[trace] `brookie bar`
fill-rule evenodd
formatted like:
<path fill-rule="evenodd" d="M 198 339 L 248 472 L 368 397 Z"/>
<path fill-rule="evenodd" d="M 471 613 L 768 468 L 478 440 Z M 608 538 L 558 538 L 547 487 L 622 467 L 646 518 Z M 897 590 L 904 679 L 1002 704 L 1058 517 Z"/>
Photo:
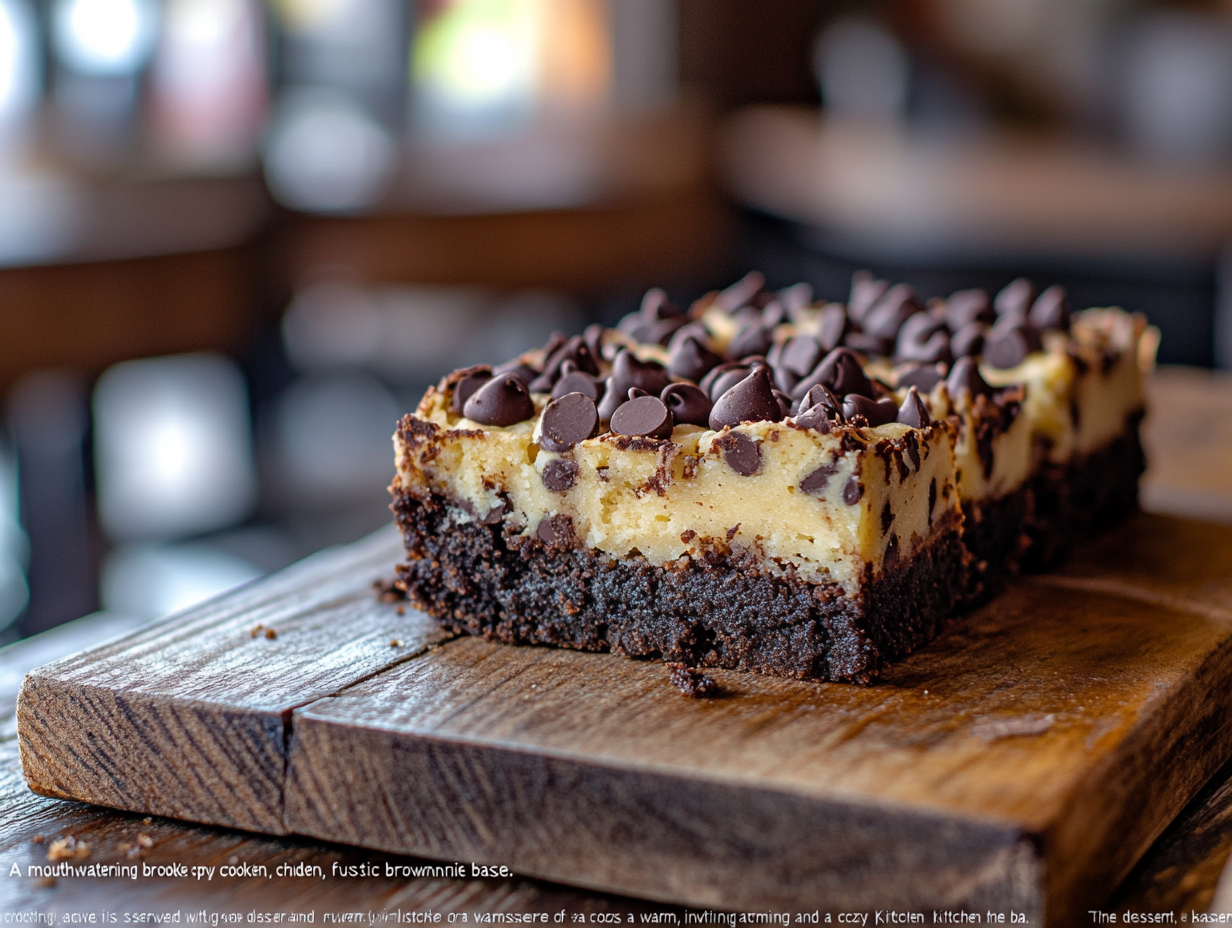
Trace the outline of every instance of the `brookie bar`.
<path fill-rule="evenodd" d="M 1072 540 L 1132 510 L 1143 462 L 1136 429 L 1143 407 L 1140 354 L 1145 322 L 1116 309 L 1072 313 L 1060 287 L 1039 293 L 1025 280 L 1015 281 L 995 297 L 969 290 L 925 305 L 910 288 L 856 274 L 848 303 L 815 304 L 806 285 L 766 293 L 759 274 L 682 309 L 656 289 L 616 330 L 595 326 L 497 367 L 476 367 L 451 373 L 398 425 L 393 507 L 408 553 L 398 575 L 410 598 L 450 629 L 510 643 L 547 644 L 803 678 L 868 682 L 886 665 L 935 636 L 948 615 L 997 589 L 1021 564 L 1052 564 Z"/>

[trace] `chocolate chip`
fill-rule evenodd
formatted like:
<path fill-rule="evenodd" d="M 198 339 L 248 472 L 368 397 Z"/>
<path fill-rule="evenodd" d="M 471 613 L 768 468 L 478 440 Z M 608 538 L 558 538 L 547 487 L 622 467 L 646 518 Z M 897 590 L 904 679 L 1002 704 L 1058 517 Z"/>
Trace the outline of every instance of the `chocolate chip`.
<path fill-rule="evenodd" d="M 543 372 L 529 384 L 530 392 L 550 392 L 557 379 L 561 376 L 563 364 L 570 361 L 577 370 L 596 376 L 600 373 L 597 360 L 590 350 L 582 336 L 573 336 L 567 340 L 545 359 Z"/>
<path fill-rule="evenodd" d="M 813 297 L 813 290 L 812 285 L 806 282 L 801 282 L 779 290 L 777 297 L 787 310 L 790 318 L 794 319 L 798 314 L 812 303 Z"/>
<path fill-rule="evenodd" d="M 855 505 L 862 498 L 863 492 L 863 487 L 856 476 L 852 475 L 848 480 L 843 489 L 842 494 L 843 502 L 849 505 Z"/>
<path fill-rule="evenodd" d="M 711 350 L 697 338 L 690 335 L 681 339 L 673 339 L 668 358 L 668 370 L 672 376 L 698 382 L 711 370 L 722 362 L 722 358 Z"/>
<path fill-rule="evenodd" d="M 1065 289 L 1057 284 L 1045 290 L 1035 301 L 1029 313 L 1029 320 L 1032 326 L 1042 331 L 1055 330 L 1069 330 L 1071 318 L 1071 309 Z"/>
<path fill-rule="evenodd" d="M 462 414 L 466 402 L 478 388 L 493 377 L 492 368 L 488 366 L 478 366 L 467 369 L 464 375 L 454 383 L 452 390 L 451 409 L 458 414 Z"/>
<path fill-rule="evenodd" d="M 594 436 L 599 429 L 599 417 L 594 401 L 588 396 L 580 392 L 573 392 L 552 401 L 545 409 L 541 418 L 539 444 L 550 452 L 563 452 L 572 448 L 578 443 Z"/>
<path fill-rule="evenodd" d="M 627 392 L 623 394 L 619 393 L 615 386 L 614 378 L 608 377 L 604 382 L 604 387 L 602 395 L 597 405 L 597 411 L 602 422 L 608 422 L 615 411 L 621 404 L 627 400 Z"/>
<path fill-rule="evenodd" d="M 480 522 L 486 525 L 491 525 L 499 523 L 503 518 L 506 509 L 506 505 L 503 501 L 492 506 Z"/>
<path fill-rule="evenodd" d="M 981 322 L 977 321 L 967 324 L 954 333 L 950 341 L 951 351 L 954 357 L 971 356 L 977 356 L 983 353 L 988 326 Z"/>
<path fill-rule="evenodd" d="M 640 312 L 648 321 L 659 321 L 686 316 L 687 312 L 684 308 L 671 303 L 666 292 L 660 288 L 651 288 L 644 296 L 640 306 Z"/>
<path fill-rule="evenodd" d="M 778 421 L 781 414 L 780 406 L 770 381 L 768 368 L 760 367 L 754 369 L 744 378 L 724 392 L 715 402 L 709 418 L 710 428 L 717 430 L 743 422 Z"/>
<path fill-rule="evenodd" d="M 993 304 L 998 317 L 1009 316 L 1025 319 L 1029 310 L 1036 298 L 1037 291 L 1034 284 L 1026 278 L 1018 278 L 1010 283 L 997 294 Z"/>
<path fill-rule="evenodd" d="M 717 439 L 714 444 L 720 448 L 724 461 L 740 476 L 750 476 L 756 474 L 760 467 L 761 459 L 761 450 L 758 442 L 741 432 L 733 431 Z"/>
<path fill-rule="evenodd" d="M 561 547 L 568 545 L 573 535 L 572 521 L 570 516 L 559 514 L 554 516 L 542 518 L 535 533 L 539 540 L 550 546 Z"/>
<path fill-rule="evenodd" d="M 908 392 L 907 396 L 897 412 L 896 421 L 902 424 L 918 429 L 927 428 L 931 423 L 931 418 L 927 408 L 920 396 L 918 388 L 912 386 Z M 915 464 L 918 466 L 918 459 Z"/>
<path fill-rule="evenodd" d="M 785 342 L 779 355 L 779 362 L 782 366 L 802 377 L 813 369 L 824 354 L 821 343 L 815 337 L 802 333 Z"/>
<path fill-rule="evenodd" d="M 737 365 L 726 370 L 712 380 L 707 395 L 715 402 L 730 389 L 745 379 L 751 371 L 749 367 L 742 365 Z"/>
<path fill-rule="evenodd" d="M 799 413 L 796 418 L 796 423 L 799 428 L 816 430 L 824 435 L 832 429 L 831 421 L 835 418 L 833 411 L 819 404 L 815 404 Z"/>
<path fill-rule="evenodd" d="M 772 391 L 778 401 L 780 413 L 778 417 L 775 421 L 779 421 L 786 418 L 791 415 L 793 406 L 791 398 L 783 392 L 776 389 Z"/>
<path fill-rule="evenodd" d="M 738 362 L 723 362 L 707 373 L 698 383 L 699 387 L 713 399 L 716 395 L 713 391 L 713 387 L 716 380 L 723 375 L 732 371 L 743 370 L 747 375 L 748 367 Z"/>
<path fill-rule="evenodd" d="M 764 287 L 764 277 L 760 272 L 752 271 L 747 274 L 739 281 L 719 293 L 715 299 L 716 305 L 730 313 L 746 304 Z"/>
<path fill-rule="evenodd" d="M 602 351 L 603 341 L 606 331 L 605 327 L 597 323 L 587 326 L 583 333 L 582 337 L 590 352 L 597 359 L 602 357 Z"/>
<path fill-rule="evenodd" d="M 800 485 L 801 490 L 811 495 L 821 495 L 827 488 L 831 479 L 839 469 L 839 462 L 835 460 L 812 471 L 801 480 Z"/>
<path fill-rule="evenodd" d="M 898 413 L 898 408 L 894 401 L 888 397 L 875 401 L 865 396 L 857 394 L 849 394 L 843 397 L 842 410 L 843 417 L 849 421 L 853 420 L 857 416 L 863 417 L 870 426 L 874 427 L 894 422 Z"/>
<path fill-rule="evenodd" d="M 901 369 L 898 373 L 896 381 L 898 387 L 918 387 L 921 392 L 928 393 L 939 383 L 944 380 L 947 367 L 943 364 L 935 364 L 933 365 L 915 365 Z"/>
<path fill-rule="evenodd" d="M 539 372 L 519 360 L 516 359 L 494 367 L 492 376 L 497 377 L 507 374 L 511 374 L 518 378 L 524 385 L 528 385 L 537 377 Z"/>
<path fill-rule="evenodd" d="M 963 391 L 969 392 L 973 401 L 977 395 L 986 395 L 992 393 L 992 387 L 982 378 L 977 363 L 971 357 L 964 357 L 956 361 L 946 381 L 947 388 L 951 396 L 956 399 L 960 397 Z"/>
<path fill-rule="evenodd" d="M 544 486 L 552 492 L 563 492 L 569 489 L 574 485 L 579 468 L 576 461 L 561 458 L 550 461 L 546 464 L 541 475 Z"/>
<path fill-rule="evenodd" d="M 1021 325 L 1010 325 L 998 324 L 987 334 L 982 353 L 985 362 L 998 369 L 1007 369 L 1015 367 L 1022 363 L 1028 355 L 1039 348 L 1039 337 L 1033 330 Z"/>
<path fill-rule="evenodd" d="M 840 304 L 829 304 L 821 309 L 818 316 L 817 339 L 823 351 L 828 352 L 839 346 L 848 330 L 848 315 L 846 309 Z"/>
<path fill-rule="evenodd" d="M 981 289 L 971 289 L 954 292 L 944 303 L 944 320 L 952 332 L 956 332 L 975 321 L 990 324 L 995 321 L 996 315 L 987 292 Z"/>
<path fill-rule="evenodd" d="M 768 331 L 772 333 L 774 328 L 788 321 L 789 317 L 786 307 L 775 298 L 761 308 L 761 325 Z"/>
<path fill-rule="evenodd" d="M 875 279 L 869 271 L 857 271 L 853 276 L 847 310 L 851 318 L 857 322 L 861 322 L 868 311 L 886 292 L 891 287 L 888 281 Z"/>
<path fill-rule="evenodd" d="M 674 383 L 665 388 L 659 396 L 671 411 L 675 422 L 679 424 L 692 424 L 707 428 L 712 404 L 709 398 L 699 387 L 684 383 Z"/>
<path fill-rule="evenodd" d="M 617 408 L 611 418 L 611 430 L 616 434 L 664 439 L 671 436 L 673 425 L 672 413 L 664 402 L 656 396 L 643 395 L 629 400 Z"/>
<path fill-rule="evenodd" d="M 919 312 L 909 318 L 903 325 L 899 332 L 894 358 L 897 361 L 914 361 L 924 363 L 950 362 L 951 358 L 950 337 L 944 322 L 925 312 Z"/>
<path fill-rule="evenodd" d="M 884 338 L 861 331 L 851 331 L 843 337 L 843 345 L 870 357 L 888 356 L 893 350 L 893 340 Z"/>
<path fill-rule="evenodd" d="M 801 400 L 798 409 L 807 410 L 817 405 L 821 405 L 831 412 L 831 418 L 841 418 L 842 403 L 826 386 L 819 384 L 811 388 Z"/>
<path fill-rule="evenodd" d="M 576 370 L 568 371 L 571 361 L 562 366 L 562 375 L 552 389 L 552 399 L 558 399 L 570 393 L 582 393 L 596 402 L 600 396 L 601 384 L 597 379 L 588 374 Z"/>
<path fill-rule="evenodd" d="M 838 348 L 829 353 L 805 379 L 800 382 L 792 392 L 793 397 L 804 396 L 814 385 L 823 384 L 838 396 L 853 393 L 871 397 L 874 391 L 871 382 L 865 374 L 858 358 L 850 349 Z"/>
<path fill-rule="evenodd" d="M 525 384 L 512 372 L 493 377 L 481 386 L 464 404 L 463 414 L 467 418 L 484 425 L 507 426 L 530 419 L 535 413 L 535 408 Z"/>
<path fill-rule="evenodd" d="M 727 356 L 732 359 L 737 359 L 752 355 L 764 355 L 773 344 L 771 332 L 758 321 L 741 327 L 735 334 L 727 349 Z"/>
<path fill-rule="evenodd" d="M 626 349 L 619 352 L 613 362 L 611 374 L 614 380 L 618 394 L 622 397 L 626 395 L 629 388 L 636 387 L 656 397 L 670 381 L 666 369 L 659 363 L 652 361 L 642 361 Z"/>
<path fill-rule="evenodd" d="M 924 307 L 914 289 L 906 284 L 897 284 L 887 290 L 867 312 L 860 323 L 866 333 L 884 339 L 893 341 L 906 320 L 916 313 L 923 311 Z"/>

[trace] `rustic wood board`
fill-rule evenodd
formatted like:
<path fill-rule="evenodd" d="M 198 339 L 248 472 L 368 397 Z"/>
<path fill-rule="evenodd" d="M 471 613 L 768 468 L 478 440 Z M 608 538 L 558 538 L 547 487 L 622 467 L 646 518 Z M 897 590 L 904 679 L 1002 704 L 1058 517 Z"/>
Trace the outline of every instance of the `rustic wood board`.
<path fill-rule="evenodd" d="M 369 583 L 397 558 L 396 542 L 387 535 L 310 561 L 173 622 L 31 673 L 18 700 L 18 727 L 25 777 L 35 791 L 277 834 L 301 834 L 393 852 L 507 865 L 524 874 L 684 904 L 738 908 L 995 908 L 1061 924 L 1101 901 L 1232 750 L 1232 529 L 1143 515 L 1114 536 L 1081 552 L 1061 574 L 1024 581 L 867 688 L 721 673 L 721 698 L 687 701 L 671 688 L 661 665 L 601 655 L 496 646 L 466 638 L 442 643 L 422 616 L 376 601 Z M 248 636 L 256 622 L 279 629 L 274 642 Z"/>

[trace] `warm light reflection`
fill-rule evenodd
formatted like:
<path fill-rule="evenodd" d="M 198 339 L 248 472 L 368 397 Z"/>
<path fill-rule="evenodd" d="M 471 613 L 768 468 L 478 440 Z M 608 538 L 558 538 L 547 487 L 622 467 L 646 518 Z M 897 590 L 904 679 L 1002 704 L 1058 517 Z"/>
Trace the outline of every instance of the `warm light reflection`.
<path fill-rule="evenodd" d="M 39 86 L 38 37 L 32 13 L 23 0 L 0 0 L 0 126 L 14 122 L 30 113 L 37 101 Z"/>

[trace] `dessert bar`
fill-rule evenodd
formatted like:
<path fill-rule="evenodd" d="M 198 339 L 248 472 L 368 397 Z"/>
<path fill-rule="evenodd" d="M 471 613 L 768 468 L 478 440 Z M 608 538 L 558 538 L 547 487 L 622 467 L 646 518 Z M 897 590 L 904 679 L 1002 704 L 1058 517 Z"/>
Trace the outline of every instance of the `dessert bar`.
<path fill-rule="evenodd" d="M 494 367 L 480 366 L 450 373 L 397 427 L 393 508 L 408 554 L 398 576 L 409 597 L 449 629 L 510 643 L 546 644 L 802 678 L 870 682 L 887 665 L 935 636 L 949 615 L 994 591 L 1021 566 L 1053 564 L 1071 542 L 1133 509 L 1143 460 L 1136 430 L 1142 411 L 1143 319 L 1116 309 L 1071 313 L 1064 291 L 1017 280 L 994 297 L 974 289 L 924 303 L 912 289 L 860 273 L 845 304 L 816 302 L 805 284 L 770 293 L 757 273 L 684 309 L 656 289 L 614 330 L 596 326 Z"/>

